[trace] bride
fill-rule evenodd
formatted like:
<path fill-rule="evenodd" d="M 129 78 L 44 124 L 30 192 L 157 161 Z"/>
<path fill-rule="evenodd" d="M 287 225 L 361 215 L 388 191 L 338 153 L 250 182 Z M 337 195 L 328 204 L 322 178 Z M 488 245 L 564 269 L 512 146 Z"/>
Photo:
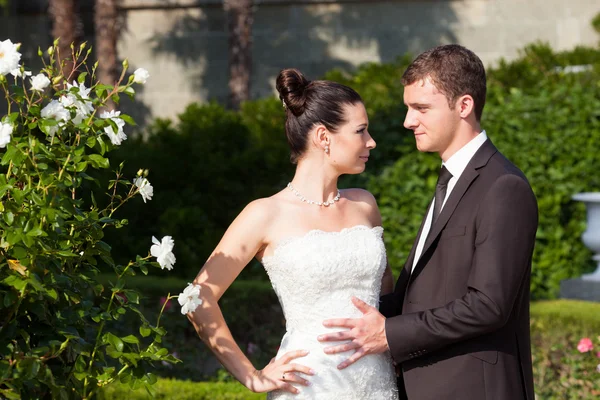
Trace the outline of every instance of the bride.
<path fill-rule="evenodd" d="M 285 69 L 277 77 L 276 86 L 286 112 L 286 134 L 291 150 L 291 160 L 298 165 L 293 180 L 279 192 L 270 197 L 252 201 L 235 219 L 193 282 L 201 286 L 202 305 L 187 315 L 199 335 L 229 372 L 252 392 L 269 392 L 268 399 L 334 399 L 338 400 L 397 399 L 396 379 L 389 354 L 366 356 L 346 369 L 340 370 L 336 366 L 352 353 L 329 355 L 323 351 L 327 345 L 317 342 L 317 336 L 330 331 L 321 321 L 334 317 L 360 317 L 350 298 L 354 296 L 377 308 L 380 295 L 393 291 L 392 275 L 387 263 L 382 236 L 381 219 L 375 199 L 369 192 L 359 189 L 337 190 L 339 175 L 364 172 L 370 151 L 377 145 L 368 132 L 368 117 L 360 96 L 352 88 L 329 81 L 308 81 L 297 69 Z M 277 355 L 263 370 L 256 369 L 235 342 L 219 308 L 218 301 L 228 287 L 254 256 L 262 262 L 281 303 L 286 320 L 286 331 Z"/>

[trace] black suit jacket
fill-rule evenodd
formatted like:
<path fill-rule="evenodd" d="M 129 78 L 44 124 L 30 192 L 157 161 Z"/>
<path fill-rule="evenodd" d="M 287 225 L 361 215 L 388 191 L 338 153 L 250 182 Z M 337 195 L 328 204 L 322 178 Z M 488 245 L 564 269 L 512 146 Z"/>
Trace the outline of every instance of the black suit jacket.
<path fill-rule="evenodd" d="M 420 258 L 411 274 L 416 246 L 423 227 L 423 222 L 394 292 L 381 298 L 380 310 L 386 317 L 386 335 L 393 359 L 401 366 L 402 373 L 399 379 L 399 391 L 410 400 L 476 400 L 503 400 L 534 399 L 529 323 L 529 303 L 531 262 L 538 222 L 537 202 L 529 184 L 522 172 L 503 156 L 488 139 L 478 150 L 456 183 L 426 241 Z"/>

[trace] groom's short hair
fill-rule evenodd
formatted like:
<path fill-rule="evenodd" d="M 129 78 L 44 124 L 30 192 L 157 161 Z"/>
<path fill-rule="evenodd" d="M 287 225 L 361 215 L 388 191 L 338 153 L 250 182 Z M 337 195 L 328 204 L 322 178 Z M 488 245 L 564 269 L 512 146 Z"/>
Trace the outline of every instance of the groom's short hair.
<path fill-rule="evenodd" d="M 408 67 L 404 73 L 401 81 L 404 86 L 410 85 L 416 82 L 430 78 L 435 87 L 446 96 L 450 107 L 454 109 L 454 104 L 459 97 L 468 94 L 474 99 L 476 120 L 480 121 L 485 103 L 486 93 L 486 78 L 485 69 L 481 60 L 475 53 L 462 46 L 455 44 L 443 45 L 431 49 L 419 55 Z"/>

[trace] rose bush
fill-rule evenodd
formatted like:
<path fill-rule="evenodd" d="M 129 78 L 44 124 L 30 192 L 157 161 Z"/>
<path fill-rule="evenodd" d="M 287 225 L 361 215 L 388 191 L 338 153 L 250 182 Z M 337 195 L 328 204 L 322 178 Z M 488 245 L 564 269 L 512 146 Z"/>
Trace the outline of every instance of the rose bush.
<path fill-rule="evenodd" d="M 20 65 L 19 46 L 7 40 L 0 42 L 0 85 L 4 91 L 8 113 L 2 117 L 0 125 L 0 147 L 4 149 L 0 162 L 0 398 L 90 398 L 102 387 L 116 381 L 127 383 L 133 388 L 144 386 L 149 390 L 156 379 L 152 372 L 157 364 L 179 362 L 161 343 L 166 331 L 156 323 L 151 323 L 138 308 L 140 293 L 125 286 L 125 277 L 147 272 L 149 267 L 174 268 L 173 239 L 166 235 L 160 244 L 144 257 L 139 256 L 124 265 L 115 264 L 111 255 L 111 246 L 103 240 L 105 231 L 122 227 L 128 222 L 117 214 L 127 201 L 145 202 L 151 199 L 153 191 L 145 169 L 128 178 L 122 174 L 123 163 L 116 167 L 113 178 L 109 180 L 105 199 L 96 199 L 91 188 L 102 181 L 99 177 L 111 168 L 109 153 L 126 139 L 125 124 L 135 124 L 129 116 L 105 108 L 107 103 L 118 104 L 120 94 L 134 95 L 133 83 L 144 83 L 150 76 L 141 70 L 127 78 L 127 61 L 115 86 L 96 83 L 96 64 L 90 67 L 87 62 L 90 51 L 84 44 L 67 55 L 59 54 L 57 42 L 45 52 L 38 50 L 45 67 L 35 75 Z M 124 320 L 137 320 L 137 330 L 123 337 L 115 327 Z M 76 68 L 72 76 L 63 76 L 61 65 L 67 57 L 73 60 Z M 98 282 L 99 269 L 113 271 L 114 277 L 108 285 Z"/>

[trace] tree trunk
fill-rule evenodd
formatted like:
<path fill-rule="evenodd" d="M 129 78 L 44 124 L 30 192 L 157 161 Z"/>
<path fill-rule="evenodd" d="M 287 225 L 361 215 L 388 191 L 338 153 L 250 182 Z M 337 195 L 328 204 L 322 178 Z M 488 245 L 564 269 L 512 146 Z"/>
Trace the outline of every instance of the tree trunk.
<path fill-rule="evenodd" d="M 118 78 L 117 71 L 117 54 L 118 24 L 118 19 L 117 0 L 96 0 L 94 17 L 95 27 L 95 42 L 96 58 L 98 61 L 97 74 L 97 78 L 100 83 L 114 86 Z M 106 105 L 106 109 L 114 109 L 115 105 L 110 99 Z"/>
<path fill-rule="evenodd" d="M 77 6 L 79 0 L 49 0 L 49 11 L 52 21 L 52 34 L 53 38 L 59 38 L 58 53 L 59 61 L 63 61 L 62 70 L 62 74 L 68 82 L 74 78 L 74 62 L 71 49 L 72 42 L 77 50 L 79 46 L 82 38 L 82 26 L 79 19 Z"/>
<path fill-rule="evenodd" d="M 117 20 L 118 16 L 117 5 L 117 0 L 96 0 L 95 9 L 95 41 L 96 59 L 98 60 L 97 77 L 100 83 L 110 85 L 114 85 L 118 79 L 117 72 L 117 41 L 118 37 Z"/>
<path fill-rule="evenodd" d="M 253 0 L 225 0 L 224 5 L 227 15 L 227 19 L 229 35 L 229 85 L 230 93 L 229 104 L 234 109 L 239 109 L 241 102 L 249 100 L 250 96 L 250 83 L 252 60 L 252 54 L 251 50 L 252 40 L 253 8 Z"/>

